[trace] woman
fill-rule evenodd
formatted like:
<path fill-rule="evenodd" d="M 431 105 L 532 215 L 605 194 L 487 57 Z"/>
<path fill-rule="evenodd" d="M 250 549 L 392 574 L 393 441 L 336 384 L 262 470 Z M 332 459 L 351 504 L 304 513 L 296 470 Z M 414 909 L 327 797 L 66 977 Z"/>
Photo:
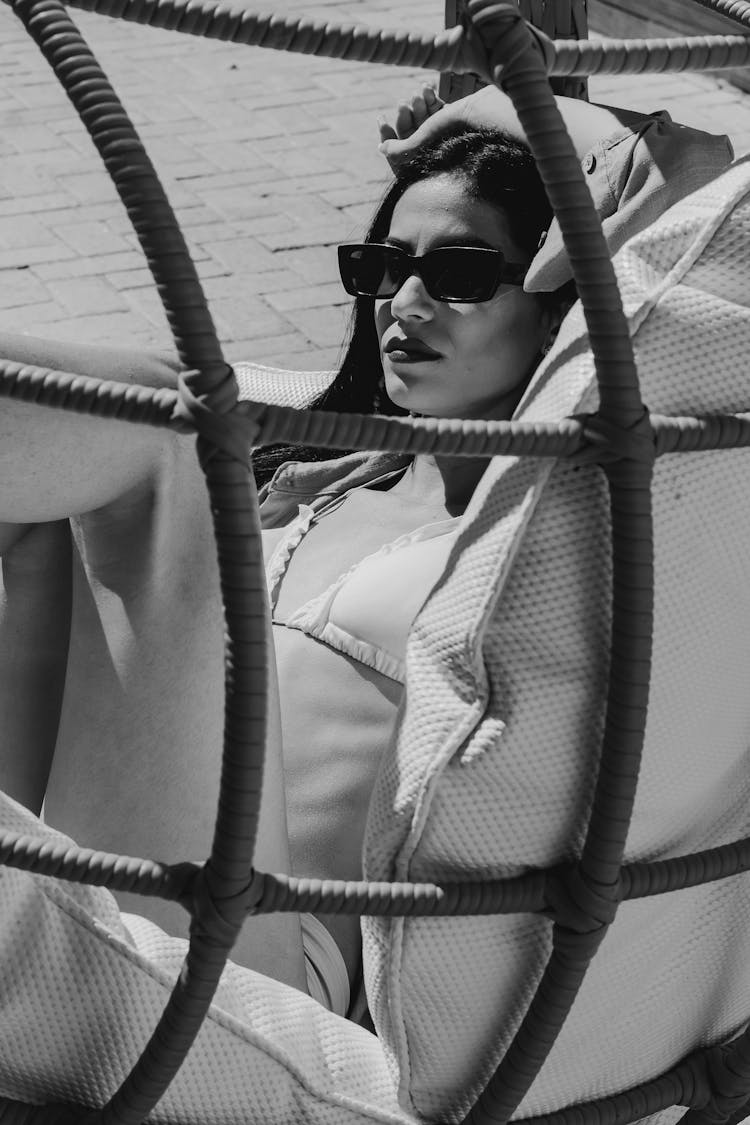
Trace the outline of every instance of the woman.
<path fill-rule="evenodd" d="M 361 878 L 361 848 L 370 790 L 402 696 L 404 649 L 409 626 L 442 569 L 467 504 L 487 464 L 482 458 L 357 456 L 308 472 L 299 464 L 279 471 L 266 492 L 262 510 L 281 694 L 295 685 L 296 706 L 283 708 L 282 727 L 293 870 L 303 875 Z M 528 149 L 507 136 L 482 129 L 442 139 L 399 170 L 363 244 L 339 250 L 344 286 L 358 295 L 352 339 L 338 378 L 321 400 L 324 406 L 355 390 L 364 409 L 400 410 L 429 417 L 508 418 L 531 374 L 550 345 L 562 313 L 561 297 L 524 293 L 522 279 L 550 219 L 550 209 Z M 353 981 L 360 957 L 358 919 L 326 917 Z M 325 799 L 330 786 L 337 797 L 334 805 Z M 272 454 L 259 454 L 258 469 Z M 300 454 L 284 449 L 285 461 Z"/>
<path fill-rule="evenodd" d="M 8 749 L 3 787 L 37 809 L 44 793 L 49 822 L 92 847 L 175 860 L 205 854 L 212 826 L 222 711 L 221 635 L 212 534 L 191 442 L 174 435 L 45 411 L 2 400 L 0 472 L 7 558 L 3 671 L 26 653 L 22 684 L 5 677 Z M 270 736 L 258 867 L 335 878 L 357 878 L 361 872 L 361 845 L 369 793 L 401 699 L 403 645 L 410 625 L 439 575 L 463 513 L 487 463 L 481 460 L 358 454 L 322 465 L 307 464 L 281 469 L 267 487 L 262 511 L 278 670 L 285 777 L 278 738 Z M 570 296 L 569 288 L 541 294 L 524 290 L 523 279 L 550 224 L 551 214 L 528 151 L 518 138 L 464 128 L 401 166 L 363 245 L 341 250 L 343 281 L 358 296 L 351 344 L 333 387 L 318 404 L 338 409 L 392 409 L 434 417 L 508 418 L 554 336 Z M 253 920 L 235 949 L 235 959 L 314 993 L 335 1010 L 361 1017 L 359 921 L 328 916 L 320 922 L 281 917 Z M 0 346 L 5 356 L 65 369 L 162 385 L 175 379 L 171 364 L 18 340 Z M 606 109 L 562 102 L 581 156 L 597 137 L 640 135 Z M 518 130 L 504 98 L 492 90 L 467 104 L 486 124 Z M 183 919 L 175 907 L 122 896 L 123 903 L 178 933 Z M 287 450 L 260 454 L 260 470 L 301 455 Z M 51 707 L 40 717 L 33 682 L 44 684 Z M 445 113 L 439 132 L 461 121 L 463 107 Z M 74 517 L 72 564 L 67 549 L 66 517 Z M 672 198 L 697 185 L 683 179 Z M 17 749 L 33 746 L 33 760 Z M 286 848 L 285 805 L 291 855 Z"/>

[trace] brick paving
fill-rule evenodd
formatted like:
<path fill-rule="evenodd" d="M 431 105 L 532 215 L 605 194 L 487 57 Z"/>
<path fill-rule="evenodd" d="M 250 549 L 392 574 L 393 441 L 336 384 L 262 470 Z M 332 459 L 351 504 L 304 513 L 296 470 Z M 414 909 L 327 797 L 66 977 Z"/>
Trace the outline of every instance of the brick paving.
<path fill-rule="evenodd" d="M 194 255 L 227 356 L 309 369 L 335 364 L 345 330 L 348 301 L 337 280 L 334 244 L 359 237 L 389 177 L 377 150 L 376 114 L 388 112 L 433 74 L 233 46 L 79 13 L 72 13 L 127 108 L 161 176 Z M 54 338 L 118 342 L 170 349 L 169 330 L 132 229 L 86 133 L 41 56 L 9 8 L 0 3 L 0 327 Z M 644 109 L 666 108 L 684 123 L 731 133 L 738 154 L 750 150 L 750 97 L 715 76 L 682 75 L 592 79 L 592 99 Z M 277 0 L 274 11 L 329 20 L 438 31 L 442 27 L 443 0 L 331 0 L 321 3 Z"/>

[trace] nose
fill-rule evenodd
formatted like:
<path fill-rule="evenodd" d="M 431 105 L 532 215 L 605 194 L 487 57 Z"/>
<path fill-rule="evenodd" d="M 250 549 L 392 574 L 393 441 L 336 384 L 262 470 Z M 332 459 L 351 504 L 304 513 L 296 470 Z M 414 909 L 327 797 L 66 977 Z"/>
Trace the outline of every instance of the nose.
<path fill-rule="evenodd" d="M 427 292 L 422 278 L 414 271 L 404 281 L 396 293 L 391 299 L 391 310 L 394 317 L 398 319 L 413 319 L 424 320 L 432 317 L 434 309 L 434 301 Z"/>

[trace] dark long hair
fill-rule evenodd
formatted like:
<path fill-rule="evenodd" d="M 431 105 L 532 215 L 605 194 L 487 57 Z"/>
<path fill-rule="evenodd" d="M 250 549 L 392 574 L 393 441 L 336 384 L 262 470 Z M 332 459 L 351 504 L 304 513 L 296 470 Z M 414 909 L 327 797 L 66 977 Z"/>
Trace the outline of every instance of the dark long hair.
<path fill-rule="evenodd" d="M 525 144 L 507 134 L 493 130 L 463 127 L 420 149 L 407 163 L 398 168 L 395 179 L 384 195 L 365 237 L 365 242 L 382 242 L 387 238 L 396 204 L 412 184 L 444 173 L 456 176 L 470 195 L 498 207 L 507 215 L 516 243 L 532 258 L 552 220 L 552 211 L 530 150 Z M 330 385 L 310 406 L 311 410 L 402 415 L 406 412 L 390 400 L 385 391 L 374 314 L 375 299 L 359 296 L 355 298 L 343 357 L 338 373 Z M 303 446 L 273 445 L 256 451 L 253 458 L 257 483 L 262 484 L 272 476 L 277 467 L 286 461 L 319 461 L 341 456 L 343 451 Z M 556 294 L 539 294 L 540 308 L 546 304 L 563 302 Z"/>

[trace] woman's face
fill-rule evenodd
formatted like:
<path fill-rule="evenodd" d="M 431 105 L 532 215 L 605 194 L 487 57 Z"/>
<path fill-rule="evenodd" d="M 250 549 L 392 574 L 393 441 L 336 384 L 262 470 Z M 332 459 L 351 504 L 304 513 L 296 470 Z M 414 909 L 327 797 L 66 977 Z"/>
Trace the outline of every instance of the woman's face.
<path fill-rule="evenodd" d="M 430 297 L 420 277 L 415 274 L 407 278 L 395 296 L 375 302 L 375 318 L 387 393 L 393 402 L 412 412 L 428 416 L 500 419 L 509 417 L 550 329 L 535 297 L 518 286 L 501 284 L 492 299 L 479 303 L 443 303 Z M 435 248 L 452 245 L 491 247 L 502 251 L 508 261 L 524 264 L 530 259 L 515 242 L 506 214 L 490 203 L 470 197 L 460 179 L 447 173 L 410 185 L 395 207 L 387 240 L 418 257 Z"/>

